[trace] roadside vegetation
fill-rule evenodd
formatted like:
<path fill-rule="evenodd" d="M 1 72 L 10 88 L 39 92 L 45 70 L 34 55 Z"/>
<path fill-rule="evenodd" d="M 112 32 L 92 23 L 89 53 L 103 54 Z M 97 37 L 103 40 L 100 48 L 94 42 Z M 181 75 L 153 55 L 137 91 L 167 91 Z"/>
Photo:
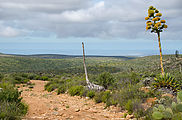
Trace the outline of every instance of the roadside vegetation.
<path fill-rule="evenodd" d="M 20 120 L 22 116 L 24 116 L 27 112 L 28 106 L 24 103 L 22 101 L 21 95 L 21 91 L 18 91 L 17 86 L 16 88 L 15 84 L 26 83 L 29 81 L 27 78 L 26 79 L 23 73 L 21 77 L 14 74 L 0 74 L 0 119 L 5 120 Z"/>

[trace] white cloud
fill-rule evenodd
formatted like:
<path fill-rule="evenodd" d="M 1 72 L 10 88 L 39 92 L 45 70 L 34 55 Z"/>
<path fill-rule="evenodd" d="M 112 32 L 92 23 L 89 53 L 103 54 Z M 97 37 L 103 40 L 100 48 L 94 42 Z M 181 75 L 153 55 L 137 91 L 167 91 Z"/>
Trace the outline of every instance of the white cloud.
<path fill-rule="evenodd" d="M 0 24 L 0 36 L 5 37 L 15 37 L 19 35 L 20 34 L 18 30 L 8 26 L 9 27 L 4 26 Z"/>
<path fill-rule="evenodd" d="M 114 37 L 121 38 L 129 38 L 133 39 L 136 38 L 146 38 L 148 35 L 145 30 L 145 22 L 144 18 L 147 14 L 147 10 L 150 5 L 154 5 L 156 7 L 163 13 L 163 18 L 165 18 L 169 27 L 168 30 L 163 33 L 164 38 L 169 39 L 178 39 L 182 38 L 181 31 L 182 24 L 181 22 L 182 18 L 181 14 L 182 14 L 181 0 L 174 0 L 170 1 L 162 0 L 159 1 L 153 0 L 104 0 L 95 2 L 90 0 L 12 0 L 0 0 L 0 20 L 4 22 L 4 27 L 4 31 L 8 31 L 13 35 L 19 34 L 17 31 L 21 30 L 26 31 L 34 31 L 28 35 L 34 35 L 32 34 L 38 32 L 49 34 L 55 33 L 59 37 L 100 37 L 104 38 L 106 37 L 110 38 Z M 0 35 L 3 33 L 1 29 Z"/>

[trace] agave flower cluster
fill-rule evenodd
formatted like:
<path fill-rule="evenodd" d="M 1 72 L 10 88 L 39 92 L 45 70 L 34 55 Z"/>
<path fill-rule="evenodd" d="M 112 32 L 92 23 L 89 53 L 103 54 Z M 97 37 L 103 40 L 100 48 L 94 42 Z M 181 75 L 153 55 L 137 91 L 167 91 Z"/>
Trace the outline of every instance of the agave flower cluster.
<path fill-rule="evenodd" d="M 150 6 L 148 10 L 148 17 L 145 17 L 145 20 L 147 20 L 146 25 L 146 30 L 152 29 L 151 30 L 151 32 L 158 33 L 158 32 L 162 32 L 162 29 L 169 27 L 165 24 L 167 22 L 165 20 L 161 20 L 162 13 L 158 13 L 160 12 L 155 8 L 152 6 Z"/>

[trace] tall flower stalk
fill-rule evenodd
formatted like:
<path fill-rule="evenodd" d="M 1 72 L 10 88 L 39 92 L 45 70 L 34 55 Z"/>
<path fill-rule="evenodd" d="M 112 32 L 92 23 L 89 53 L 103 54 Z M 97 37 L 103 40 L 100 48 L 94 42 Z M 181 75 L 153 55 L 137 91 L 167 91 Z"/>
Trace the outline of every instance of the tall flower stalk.
<path fill-rule="evenodd" d="M 165 23 L 167 22 L 165 20 L 161 20 L 162 13 L 158 12 L 160 11 L 158 10 L 152 6 L 150 6 L 148 10 L 148 15 L 149 16 L 145 17 L 146 22 L 147 20 L 146 25 L 146 30 L 151 30 L 151 33 L 156 33 L 158 37 L 159 48 L 160 52 L 160 61 L 161 71 L 162 75 L 164 75 L 164 71 L 162 59 L 162 50 L 161 46 L 160 33 L 164 31 L 162 30 L 165 29 L 168 27 Z"/>

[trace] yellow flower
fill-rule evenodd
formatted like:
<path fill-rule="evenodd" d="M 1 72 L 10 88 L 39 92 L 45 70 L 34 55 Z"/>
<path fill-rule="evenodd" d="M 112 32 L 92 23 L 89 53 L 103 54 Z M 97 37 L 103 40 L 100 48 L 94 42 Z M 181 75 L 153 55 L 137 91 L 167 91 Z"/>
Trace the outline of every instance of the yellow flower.
<path fill-rule="evenodd" d="M 151 29 L 151 27 L 150 26 L 146 26 L 146 30 Z"/>
<path fill-rule="evenodd" d="M 151 17 L 145 17 L 145 20 L 147 20 Z"/>
<path fill-rule="evenodd" d="M 148 10 L 148 14 L 154 14 L 154 10 Z"/>
<path fill-rule="evenodd" d="M 162 15 L 162 13 L 158 13 L 155 15 L 161 17 Z"/>
<path fill-rule="evenodd" d="M 152 6 L 150 6 L 149 9 L 151 10 L 155 7 Z"/>
<path fill-rule="evenodd" d="M 155 13 L 159 13 L 159 12 L 156 8 Z"/>
<path fill-rule="evenodd" d="M 166 23 L 166 21 L 164 20 L 159 21 L 162 23 Z"/>
<path fill-rule="evenodd" d="M 159 27 L 162 25 L 161 22 L 157 22 L 155 25 Z"/>
<path fill-rule="evenodd" d="M 158 27 L 155 23 L 154 29 L 158 29 Z"/>
<path fill-rule="evenodd" d="M 158 21 L 158 18 L 153 18 L 152 21 Z"/>
<path fill-rule="evenodd" d="M 164 23 L 164 28 L 168 28 L 169 27 L 165 24 Z"/>
<path fill-rule="evenodd" d="M 151 21 L 147 21 L 146 25 L 147 24 L 149 26 L 153 25 L 152 24 L 152 22 Z"/>
<path fill-rule="evenodd" d="M 157 21 L 161 20 L 160 19 L 160 17 L 157 17 Z"/>

